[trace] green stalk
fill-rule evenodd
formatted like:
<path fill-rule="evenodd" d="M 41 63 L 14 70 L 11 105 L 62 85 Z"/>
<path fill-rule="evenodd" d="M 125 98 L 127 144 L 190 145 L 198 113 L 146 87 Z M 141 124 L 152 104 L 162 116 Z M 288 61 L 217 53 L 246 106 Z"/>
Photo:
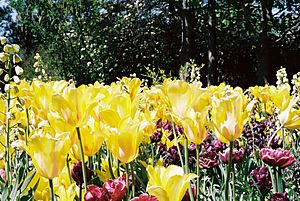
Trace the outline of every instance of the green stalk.
<path fill-rule="evenodd" d="M 29 116 L 29 112 L 27 107 L 26 110 L 27 124 L 27 129 L 25 135 L 25 142 L 26 146 L 27 146 L 29 134 L 30 134 L 30 127 Z M 25 167 L 27 168 L 29 166 L 29 162 L 28 155 L 29 154 L 25 153 L 26 161 Z"/>
<path fill-rule="evenodd" d="M 196 145 L 196 171 L 198 178 L 197 176 L 196 185 L 196 201 L 198 201 L 200 196 L 199 197 L 200 193 L 200 169 L 199 164 L 200 166 L 199 162 L 200 158 L 199 153 L 200 155 L 199 151 L 200 153 L 200 146 L 198 145 Z"/>
<path fill-rule="evenodd" d="M 225 186 L 225 197 L 226 201 L 229 201 L 229 181 L 230 177 L 232 160 L 233 144 L 235 142 L 231 141 L 230 144 L 230 152 L 228 164 L 227 169 L 226 179 Z"/>
<path fill-rule="evenodd" d="M 177 135 L 174 124 L 174 120 L 172 116 L 172 128 L 174 136 L 175 141 L 179 156 L 181 164 L 181 165 L 184 169 L 184 164 L 180 149 L 179 144 L 177 137 Z"/>
<path fill-rule="evenodd" d="M 120 177 L 120 162 L 117 158 L 117 176 Z"/>
<path fill-rule="evenodd" d="M 102 145 L 99 150 L 97 155 L 98 157 L 97 161 L 98 159 L 98 169 L 101 170 L 102 170 L 101 164 L 102 160 L 101 158 L 102 156 Z"/>
<path fill-rule="evenodd" d="M 54 201 L 55 200 L 54 193 L 53 184 L 52 179 L 49 179 L 50 191 L 50 195 L 51 201 Z"/>
<path fill-rule="evenodd" d="M 190 173 L 189 172 L 188 163 L 189 162 L 188 159 L 188 140 L 189 139 L 185 138 L 184 150 L 185 164 L 185 169 L 184 169 L 186 174 Z M 188 187 L 190 199 L 192 201 L 194 201 L 193 190 L 192 192 L 191 184 L 189 184 L 189 189 Z"/>
<path fill-rule="evenodd" d="M 126 162 L 125 166 L 126 174 L 126 199 L 124 200 L 129 201 L 130 200 L 130 196 L 129 185 L 129 170 L 128 166 L 129 166 Z"/>
<path fill-rule="evenodd" d="M 108 157 L 109 169 L 110 174 L 112 179 L 115 179 L 114 172 L 113 174 L 112 164 L 111 159 L 112 161 L 112 156 L 111 152 L 107 150 Z"/>
<path fill-rule="evenodd" d="M 284 191 L 283 181 L 283 177 L 282 173 L 281 168 L 278 167 L 277 172 L 277 180 L 278 192 L 283 193 Z"/>
<path fill-rule="evenodd" d="M 282 140 L 283 148 L 284 150 L 286 146 L 285 137 L 285 130 L 286 129 L 282 128 Z"/>
<path fill-rule="evenodd" d="M 82 201 L 82 184 L 80 184 L 79 187 L 79 201 Z"/>
<path fill-rule="evenodd" d="M 132 177 L 132 197 L 136 196 L 135 195 L 135 184 L 134 169 L 134 164 L 133 160 L 130 164 L 131 173 Z"/>
<path fill-rule="evenodd" d="M 77 135 L 79 142 L 80 148 L 80 152 L 81 156 L 82 164 L 83 177 L 85 190 L 86 192 L 88 191 L 87 184 L 87 179 L 86 170 L 84 158 L 84 155 L 82 143 L 80 132 L 80 131 L 79 127 L 76 127 Z"/>
<path fill-rule="evenodd" d="M 236 201 L 235 190 L 235 172 L 234 165 L 232 162 L 232 173 L 231 171 L 232 175 L 232 191 L 233 201 Z"/>
<path fill-rule="evenodd" d="M 270 173 L 272 183 L 273 193 L 279 192 L 278 191 L 277 184 L 276 173 L 276 168 L 275 170 L 276 167 L 271 168 L 273 167 L 268 167 L 269 171 L 271 174 Z"/>
<path fill-rule="evenodd" d="M 6 138 L 5 155 L 5 160 L 6 180 L 8 185 L 6 186 L 10 186 L 11 183 L 11 159 L 9 151 L 10 145 L 10 129 L 9 118 L 10 118 L 8 114 L 10 114 L 10 101 L 11 99 L 10 86 L 7 92 L 7 99 L 6 97 L 7 102 L 6 119 L 6 129 L 5 127 L 6 134 Z M 10 84 L 11 72 L 11 66 L 9 60 L 7 64 L 9 68 L 9 80 L 8 84 Z M 8 189 L 8 196 L 10 193 L 10 187 Z"/>
<path fill-rule="evenodd" d="M 70 171 L 69 160 L 69 155 L 68 153 L 66 160 L 66 164 L 68 173 L 68 178 L 71 186 L 72 182 Z"/>

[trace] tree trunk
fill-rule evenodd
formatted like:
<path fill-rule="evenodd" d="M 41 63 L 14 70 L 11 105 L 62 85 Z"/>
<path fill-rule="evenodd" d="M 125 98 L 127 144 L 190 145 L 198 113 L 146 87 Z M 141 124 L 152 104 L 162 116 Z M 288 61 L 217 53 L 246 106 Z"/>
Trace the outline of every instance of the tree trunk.
<path fill-rule="evenodd" d="M 258 65 L 257 76 L 258 80 L 257 80 L 259 84 L 266 84 L 268 81 L 269 77 L 270 61 L 271 41 L 268 36 L 268 34 L 271 30 L 271 28 L 268 24 L 272 19 L 272 12 L 273 0 L 261 0 L 261 7 L 262 11 L 261 20 L 261 31 L 262 29 L 261 36 L 261 52 L 260 57 L 261 55 L 261 61 L 259 67 Z"/>
<path fill-rule="evenodd" d="M 181 39 L 180 58 L 180 62 L 182 66 L 184 66 L 186 62 L 190 61 L 190 59 L 195 59 L 195 50 L 194 33 L 194 29 L 196 22 L 194 10 L 194 6 L 188 5 L 188 0 L 182 0 L 182 2 L 181 6 L 178 6 L 178 11 L 181 18 Z M 189 69 L 184 68 L 180 73 L 180 78 L 188 81 L 189 79 L 190 74 Z"/>
<path fill-rule="evenodd" d="M 217 69 L 216 62 L 216 17 L 215 13 L 216 1 L 214 0 L 208 0 L 208 56 L 207 75 L 207 85 L 216 84 L 217 79 L 216 78 L 216 67 Z"/>

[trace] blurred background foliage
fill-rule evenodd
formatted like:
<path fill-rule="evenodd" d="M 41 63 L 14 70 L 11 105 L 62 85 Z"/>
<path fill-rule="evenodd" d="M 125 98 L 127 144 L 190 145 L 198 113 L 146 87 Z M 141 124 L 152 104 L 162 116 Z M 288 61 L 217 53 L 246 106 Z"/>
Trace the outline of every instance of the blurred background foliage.
<path fill-rule="evenodd" d="M 204 84 L 215 84 L 223 82 L 244 87 L 257 84 L 274 83 L 276 79 L 275 72 L 282 66 L 286 67 L 290 76 L 300 70 L 300 0 L 224 0 L 220 1 L 212 0 L 65 0 L 2 0 L 0 8 L 0 35 L 8 37 L 11 42 L 20 44 L 23 50 L 22 55 L 25 75 L 29 80 L 34 74 L 33 64 L 35 61 L 34 57 L 38 51 L 41 56 L 51 79 L 73 79 L 78 85 L 101 81 L 107 83 L 114 81 L 119 77 L 126 76 L 135 73 L 138 78 L 147 79 L 149 83 L 157 82 L 158 77 L 169 76 L 190 79 L 185 75 L 193 74 L 191 79 L 201 79 Z M 195 77 L 195 68 L 199 71 Z"/>

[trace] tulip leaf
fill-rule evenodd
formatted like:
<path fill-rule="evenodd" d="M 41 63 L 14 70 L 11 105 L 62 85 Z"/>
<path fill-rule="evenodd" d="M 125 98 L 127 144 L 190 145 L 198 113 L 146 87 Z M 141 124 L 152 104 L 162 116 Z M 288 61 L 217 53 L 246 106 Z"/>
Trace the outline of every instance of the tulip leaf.
<path fill-rule="evenodd" d="M 35 171 L 34 173 L 27 177 L 24 181 L 23 183 L 22 181 L 22 184 L 20 188 L 21 193 L 22 192 L 27 188 L 29 184 L 32 180 L 36 173 Z"/>

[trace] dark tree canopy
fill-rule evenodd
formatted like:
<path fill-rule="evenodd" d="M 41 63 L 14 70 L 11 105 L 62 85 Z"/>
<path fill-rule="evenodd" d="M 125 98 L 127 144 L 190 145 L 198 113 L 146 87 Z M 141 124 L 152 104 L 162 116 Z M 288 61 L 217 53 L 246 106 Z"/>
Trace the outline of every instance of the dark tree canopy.
<path fill-rule="evenodd" d="M 203 1 L 195 0 L 109 0 L 66 0 L 46 1 L 24 0 L 10 0 L 8 6 L 0 8 L 1 35 L 7 35 L 23 46 L 24 51 L 23 58 L 29 69 L 32 64 L 32 55 L 38 52 L 42 55 L 50 73 L 57 79 L 74 79 L 78 84 L 99 81 L 108 82 L 115 81 L 117 77 L 128 76 L 133 73 L 142 78 L 147 78 L 147 68 L 155 72 L 159 69 L 164 69 L 165 73 L 177 77 L 179 73 L 180 66 L 193 59 L 197 65 L 205 64 L 201 74 L 201 82 L 215 84 L 225 81 L 230 84 L 244 87 L 267 82 L 274 83 L 276 70 L 281 66 L 287 67 L 289 75 L 300 71 L 300 19 L 299 15 L 300 1 L 296 0 L 283 1 L 263 0 L 220 1 L 214 0 Z M 15 13 L 17 19 L 12 19 L 10 13 Z"/>

